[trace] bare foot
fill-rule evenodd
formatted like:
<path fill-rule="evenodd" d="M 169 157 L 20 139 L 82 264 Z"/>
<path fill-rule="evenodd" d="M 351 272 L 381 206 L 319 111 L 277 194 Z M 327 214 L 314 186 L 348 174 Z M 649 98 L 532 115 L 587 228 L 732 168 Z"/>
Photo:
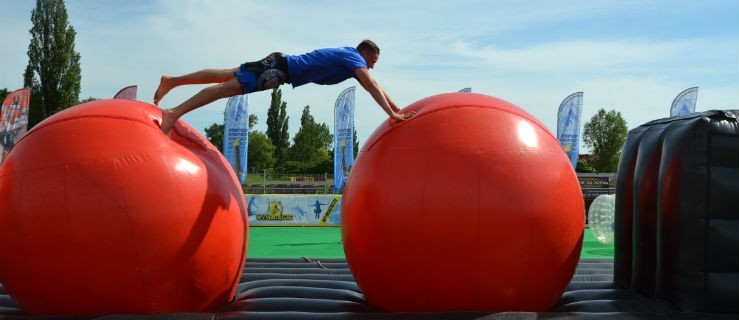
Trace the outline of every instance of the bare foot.
<path fill-rule="evenodd" d="M 161 125 L 160 127 L 164 134 L 167 136 L 174 126 L 174 125 L 178 119 L 177 115 L 171 110 L 169 109 L 165 109 L 167 110 L 162 110 L 162 118 Z"/>
<path fill-rule="evenodd" d="M 172 77 L 165 75 L 163 75 L 160 79 L 160 83 L 158 88 L 157 89 L 154 96 L 154 105 L 158 105 L 159 102 L 173 87 L 170 81 Z"/>

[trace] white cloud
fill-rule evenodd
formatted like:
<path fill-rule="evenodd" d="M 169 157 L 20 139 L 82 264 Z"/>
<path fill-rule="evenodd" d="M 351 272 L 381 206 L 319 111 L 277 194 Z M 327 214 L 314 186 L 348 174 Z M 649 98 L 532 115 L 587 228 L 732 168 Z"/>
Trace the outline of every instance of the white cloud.
<path fill-rule="evenodd" d="M 568 72 L 581 73 L 622 71 L 635 69 L 634 66 L 647 67 L 651 65 L 658 64 L 666 59 L 673 60 L 673 57 L 695 47 L 695 43 L 690 41 L 684 41 L 660 43 L 641 41 L 589 41 L 578 40 L 538 44 L 511 49 L 496 47 L 473 48 L 469 43 L 459 41 L 453 45 L 452 51 L 463 57 L 469 57 L 468 64 L 481 64 L 498 69 L 525 72 L 529 73 Z"/>
<path fill-rule="evenodd" d="M 698 106 L 739 107 L 739 29 L 735 20 L 690 20 L 696 26 L 688 36 L 672 31 L 692 9 L 697 19 L 735 9 L 738 5 L 717 1 L 676 5 L 661 3 L 624 2 L 468 1 L 457 2 L 399 1 L 252 1 L 234 0 L 90 1 L 66 0 L 70 21 L 77 31 L 76 46 L 82 57 L 82 97 L 110 97 L 122 87 L 137 83 L 141 100 L 150 102 L 162 74 L 182 74 L 205 68 L 230 68 L 246 61 L 256 60 L 273 51 L 297 54 L 321 47 L 352 45 L 367 37 L 379 42 L 383 52 L 373 74 L 399 105 L 404 106 L 431 95 L 471 86 L 474 92 L 492 95 L 509 101 L 529 111 L 555 132 L 557 106 L 568 94 L 584 90 L 583 122 L 587 120 L 600 108 L 621 110 L 630 128 L 665 115 L 674 96 L 687 87 L 700 86 Z M 9 46 L 0 46 L 0 88 L 21 86 L 26 60 L 31 9 L 36 5 L 30 1 L 9 1 L 0 14 L 0 36 Z M 337 95 L 346 87 L 359 85 L 352 79 L 335 86 L 308 85 L 295 89 L 283 85 L 283 99 L 287 101 L 291 132 L 297 132 L 301 110 L 307 104 L 317 121 L 333 126 L 333 106 Z M 356 90 L 356 124 L 361 142 L 387 117 L 364 90 Z M 184 120 L 199 130 L 223 119 L 224 99 L 185 115 Z M 264 130 L 270 92 L 250 94 L 250 110 L 260 118 L 259 130 Z M 163 107 L 175 106 L 205 86 L 199 85 L 174 89 L 162 102 Z M 637 32 L 623 31 L 631 25 Z"/>

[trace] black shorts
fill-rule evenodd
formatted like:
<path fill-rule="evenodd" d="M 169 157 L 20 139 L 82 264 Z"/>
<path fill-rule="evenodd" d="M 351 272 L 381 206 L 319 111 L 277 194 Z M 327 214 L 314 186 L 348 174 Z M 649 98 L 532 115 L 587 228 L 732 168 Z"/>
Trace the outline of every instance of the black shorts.
<path fill-rule="evenodd" d="M 263 59 L 255 62 L 248 62 L 241 65 L 240 70 L 235 73 L 235 77 L 238 79 L 245 94 L 258 91 L 275 88 L 284 83 L 290 83 L 286 56 L 279 52 L 274 52 Z"/>

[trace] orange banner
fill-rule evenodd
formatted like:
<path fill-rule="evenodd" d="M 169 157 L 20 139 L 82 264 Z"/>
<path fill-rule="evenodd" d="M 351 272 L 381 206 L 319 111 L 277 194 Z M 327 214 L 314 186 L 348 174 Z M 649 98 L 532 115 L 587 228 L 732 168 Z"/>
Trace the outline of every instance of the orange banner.
<path fill-rule="evenodd" d="M 0 163 L 2 163 L 15 144 L 27 131 L 28 116 L 28 112 L 30 100 L 30 88 L 23 88 L 14 91 L 5 98 L 0 113 Z"/>

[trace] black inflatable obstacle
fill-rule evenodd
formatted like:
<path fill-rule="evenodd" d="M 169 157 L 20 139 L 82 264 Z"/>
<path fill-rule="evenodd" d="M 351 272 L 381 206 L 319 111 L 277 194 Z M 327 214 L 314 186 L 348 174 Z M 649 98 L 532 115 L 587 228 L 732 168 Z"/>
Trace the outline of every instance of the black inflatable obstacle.
<path fill-rule="evenodd" d="M 739 313 L 739 110 L 700 112 L 677 118 L 655 120 L 630 131 L 620 159 L 616 182 L 614 282 L 624 288 L 629 288 L 650 298 L 663 299 L 683 311 L 692 312 Z"/>
<path fill-rule="evenodd" d="M 569 320 L 588 319 L 602 320 L 641 319 L 697 319 L 737 320 L 737 314 L 682 312 L 670 304 L 658 299 L 650 299 L 632 290 L 617 287 L 613 282 L 613 259 L 582 259 L 577 267 L 576 272 L 556 306 L 548 312 L 503 312 L 493 313 L 471 312 L 421 313 L 387 313 L 373 307 L 364 297 L 353 278 L 345 259 L 324 259 L 308 261 L 301 259 L 248 259 L 233 302 L 207 313 L 179 313 L 144 315 L 140 314 L 119 314 L 88 318 L 98 320 L 131 320 L 135 319 L 162 320 L 188 319 L 193 320 L 313 319 L 317 320 L 360 319 L 488 319 L 565 319 Z M 35 320 L 70 319 L 66 317 L 29 317 L 11 298 L 0 284 L 0 319 Z"/>

